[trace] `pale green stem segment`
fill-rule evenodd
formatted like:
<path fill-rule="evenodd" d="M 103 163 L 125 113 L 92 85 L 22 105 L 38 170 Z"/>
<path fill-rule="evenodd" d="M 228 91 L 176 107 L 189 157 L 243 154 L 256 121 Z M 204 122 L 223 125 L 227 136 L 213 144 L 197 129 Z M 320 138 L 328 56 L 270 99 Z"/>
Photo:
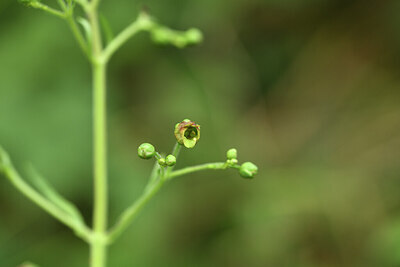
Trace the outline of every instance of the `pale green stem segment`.
<path fill-rule="evenodd" d="M 148 185 L 140 198 L 124 211 L 113 228 L 109 231 L 108 239 L 109 243 L 114 242 L 129 226 L 136 217 L 138 213 L 151 198 L 159 191 L 162 186 L 164 182 L 172 179 L 186 174 L 208 169 L 217 170 L 219 169 L 222 170 L 227 168 L 227 164 L 224 162 L 218 162 L 214 163 L 210 163 L 184 168 L 180 170 L 174 171 L 164 177 L 160 177 L 156 182 L 153 182 L 158 175 L 157 169 L 159 169 L 158 164 L 153 168 L 152 176 L 149 181 Z M 177 148 L 177 153 L 179 150 Z"/>
<path fill-rule="evenodd" d="M 209 163 L 193 166 L 188 167 L 178 170 L 171 172 L 166 178 L 167 181 L 177 177 L 180 176 L 191 173 L 203 170 L 211 169 L 212 170 L 223 170 L 228 168 L 228 164 L 227 166 L 226 162 L 217 162 L 215 163 Z"/>
<path fill-rule="evenodd" d="M 115 52 L 133 36 L 139 32 L 145 30 L 149 30 L 154 24 L 154 23 L 148 15 L 144 13 L 141 13 L 135 21 L 133 22 L 115 37 L 104 50 L 103 55 L 103 59 L 104 61 L 108 61 Z"/>
<path fill-rule="evenodd" d="M 88 242 L 91 238 L 91 230 L 85 225 L 81 221 L 77 221 L 68 214 L 40 194 L 35 190 L 27 183 L 23 180 L 10 161 L 5 151 L 0 148 L 0 172 L 3 172 L 12 184 L 24 195 L 29 199 L 47 212 L 55 218 L 64 224 L 70 227 L 76 234 L 84 240 Z"/>
<path fill-rule="evenodd" d="M 173 149 L 172 154 L 177 160 L 179 155 L 179 154 L 182 147 L 182 145 L 177 142 L 176 143 Z M 168 167 L 166 173 L 167 178 L 168 176 L 174 168 L 174 166 L 170 166 L 172 167 Z"/>
<path fill-rule="evenodd" d="M 159 177 L 159 179 L 149 185 L 144 191 L 141 197 L 138 199 L 129 207 L 123 212 L 115 225 L 110 231 L 108 237 L 108 242 L 113 243 L 131 223 L 136 217 L 139 212 L 152 197 L 159 191 L 163 184 L 165 179 L 163 177 Z M 154 175 L 159 176 L 159 173 L 156 172 Z M 150 181 L 155 180 L 151 176 Z"/>
<path fill-rule="evenodd" d="M 76 40 L 79 46 L 85 55 L 86 56 L 90 59 L 90 55 L 88 49 L 88 45 L 85 39 L 74 18 L 72 13 L 70 13 L 66 15 L 66 19 Z"/>
<path fill-rule="evenodd" d="M 67 9 L 67 6 L 65 2 L 63 1 L 65 0 L 57 0 L 57 1 L 62 9 L 65 10 Z"/>
<path fill-rule="evenodd" d="M 56 16 L 61 18 L 65 18 L 65 13 L 50 7 L 46 5 L 39 2 L 35 2 L 29 5 L 34 8 L 39 9 L 48 13 Z"/>
<path fill-rule="evenodd" d="M 107 242 L 106 238 L 108 207 L 108 192 L 107 169 L 107 154 L 106 131 L 106 62 L 101 59 L 102 47 L 102 43 L 99 26 L 99 22 L 97 12 L 97 5 L 94 0 L 91 8 L 87 9 L 87 13 L 91 27 L 92 33 L 92 50 L 93 90 L 93 132 L 94 176 L 94 203 L 93 228 L 94 238 L 90 244 L 91 248 L 91 256 L 90 263 L 92 267 L 102 267 L 106 266 Z"/>

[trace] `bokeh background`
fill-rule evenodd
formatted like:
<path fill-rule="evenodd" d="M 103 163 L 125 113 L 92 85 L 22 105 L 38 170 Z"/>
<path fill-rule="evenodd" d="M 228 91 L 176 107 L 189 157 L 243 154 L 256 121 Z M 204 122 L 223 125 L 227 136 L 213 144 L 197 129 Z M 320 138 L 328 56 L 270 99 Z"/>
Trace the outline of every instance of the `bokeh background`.
<path fill-rule="evenodd" d="M 153 142 L 160 151 L 168 152 L 174 145 L 173 127 L 180 119 L 191 118 L 202 125 L 202 139 L 194 149 L 182 151 L 177 167 L 224 159 L 226 150 L 236 146 L 241 161 L 253 161 L 260 167 L 259 175 L 253 180 L 242 180 L 235 170 L 202 172 L 174 180 L 153 199 L 122 238 L 110 249 L 109 266 L 302 266 L 400 266 L 400 2 L 395 0 L 181 0 L 159 1 L 103 0 L 102 13 L 109 18 L 116 33 L 134 19 L 143 4 L 162 22 L 178 30 L 196 26 L 204 31 L 205 43 L 184 50 L 154 45 L 147 34 L 140 34 L 124 46 L 110 63 L 108 80 L 111 223 L 142 192 L 153 162 L 140 160 L 136 154 L 137 146 L 144 141 Z M 23 174 L 25 164 L 31 162 L 61 193 L 76 202 L 90 224 L 92 202 L 90 69 L 63 21 L 36 10 L 25 8 L 13 0 L 1 0 L 0 5 L 0 142 L 9 152 Z M 24 198 L 3 177 L 0 181 L 0 267 L 16 266 L 26 260 L 45 266 L 88 266 L 88 248 L 66 228 Z"/>

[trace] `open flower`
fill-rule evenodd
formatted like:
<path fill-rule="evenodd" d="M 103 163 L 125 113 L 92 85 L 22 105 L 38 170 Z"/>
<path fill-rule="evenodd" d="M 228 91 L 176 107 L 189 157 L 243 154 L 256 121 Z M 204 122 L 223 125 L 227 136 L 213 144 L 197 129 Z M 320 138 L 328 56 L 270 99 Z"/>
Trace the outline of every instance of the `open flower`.
<path fill-rule="evenodd" d="M 200 125 L 199 125 L 194 122 L 189 120 L 190 119 L 186 119 L 179 123 L 176 124 L 174 133 L 177 140 L 179 144 L 183 145 L 187 148 L 193 148 L 196 144 L 197 142 L 200 138 Z"/>

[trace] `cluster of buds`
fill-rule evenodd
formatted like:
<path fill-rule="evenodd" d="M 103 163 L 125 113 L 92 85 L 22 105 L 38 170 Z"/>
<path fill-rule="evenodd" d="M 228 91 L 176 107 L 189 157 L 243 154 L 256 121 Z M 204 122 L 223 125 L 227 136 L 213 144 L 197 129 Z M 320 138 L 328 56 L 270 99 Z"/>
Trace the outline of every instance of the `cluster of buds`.
<path fill-rule="evenodd" d="M 244 178 L 250 179 L 254 177 L 257 173 L 258 171 L 258 167 L 254 164 L 251 162 L 246 162 L 242 164 L 239 167 L 238 162 L 237 155 L 237 151 L 235 148 L 231 148 L 226 152 L 227 159 L 226 163 L 228 167 L 233 168 L 238 168 L 239 170 L 239 174 Z"/>
<path fill-rule="evenodd" d="M 159 153 L 158 153 L 153 145 L 149 143 L 142 143 L 138 148 L 138 156 L 143 159 L 152 159 L 150 158 L 156 157 L 159 164 L 159 165 L 164 167 L 169 166 L 174 166 L 176 163 L 176 157 L 172 155 L 169 155 L 165 158 L 161 157 Z"/>
<path fill-rule="evenodd" d="M 162 157 L 158 159 L 158 162 L 160 166 L 167 167 L 167 166 L 171 167 L 175 165 L 176 163 L 176 157 L 170 154 L 170 155 L 166 156 L 168 157 L 162 158 Z"/>
<path fill-rule="evenodd" d="M 200 125 L 188 119 L 186 119 L 181 122 L 176 124 L 175 127 L 174 134 L 179 145 L 183 146 L 187 148 L 192 148 L 196 145 L 200 138 Z M 244 178 L 251 179 L 256 175 L 258 171 L 258 167 L 251 162 L 245 162 L 238 166 L 237 151 L 235 148 L 232 148 L 227 151 L 226 155 L 227 159 L 225 164 L 225 168 L 235 168 L 239 170 L 239 174 Z M 176 165 L 176 157 L 171 154 L 164 158 L 158 153 L 153 145 L 149 143 L 142 143 L 138 148 L 138 155 L 143 159 L 150 159 L 154 157 L 156 158 L 159 165 L 163 167 L 170 167 Z"/>
<path fill-rule="evenodd" d="M 166 44 L 170 44 L 174 45 L 179 48 L 183 48 L 189 45 L 193 45 L 197 44 L 201 42 L 203 38 L 202 33 L 198 29 L 192 28 L 186 31 L 178 31 L 167 28 L 162 26 L 157 25 L 151 29 L 151 36 L 154 42 L 165 45 Z"/>

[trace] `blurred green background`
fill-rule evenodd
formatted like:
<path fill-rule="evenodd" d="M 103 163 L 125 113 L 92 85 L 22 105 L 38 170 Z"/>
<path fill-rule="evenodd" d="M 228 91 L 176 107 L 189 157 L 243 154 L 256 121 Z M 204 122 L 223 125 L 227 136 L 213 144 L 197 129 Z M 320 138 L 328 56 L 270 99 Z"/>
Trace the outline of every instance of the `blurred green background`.
<path fill-rule="evenodd" d="M 388 266 L 400 266 L 400 1 L 368 0 L 245 0 L 160 1 L 103 0 L 102 9 L 116 33 L 134 19 L 144 4 L 163 23 L 177 29 L 201 28 L 206 41 L 198 46 L 182 50 L 152 44 L 148 35 L 143 33 L 128 42 L 110 63 L 108 80 L 111 223 L 141 192 L 152 167 L 152 162 L 140 160 L 136 154 L 137 146 L 144 141 L 153 142 L 160 151 L 169 151 L 174 145 L 173 126 L 181 119 L 190 118 L 202 125 L 202 139 L 194 149 L 182 151 L 177 167 L 224 159 L 226 150 L 236 146 L 241 161 L 251 160 L 259 166 L 259 175 L 251 181 L 241 179 L 236 171 L 208 171 L 180 178 L 168 184 L 140 215 L 121 240 L 110 248 L 109 266 Z M 79 206 L 90 224 L 92 203 L 91 158 L 91 93 L 90 69 L 63 21 L 36 10 L 25 8 L 13 0 L 1 0 L 0 5 L 0 142 L 9 152 L 21 171 L 29 161 L 60 191 Z M 88 266 L 88 248 L 65 227 L 51 218 L 15 190 L 6 179 L 0 179 L 0 266 L 15 266 L 28 259 L 42 266 Z"/>

